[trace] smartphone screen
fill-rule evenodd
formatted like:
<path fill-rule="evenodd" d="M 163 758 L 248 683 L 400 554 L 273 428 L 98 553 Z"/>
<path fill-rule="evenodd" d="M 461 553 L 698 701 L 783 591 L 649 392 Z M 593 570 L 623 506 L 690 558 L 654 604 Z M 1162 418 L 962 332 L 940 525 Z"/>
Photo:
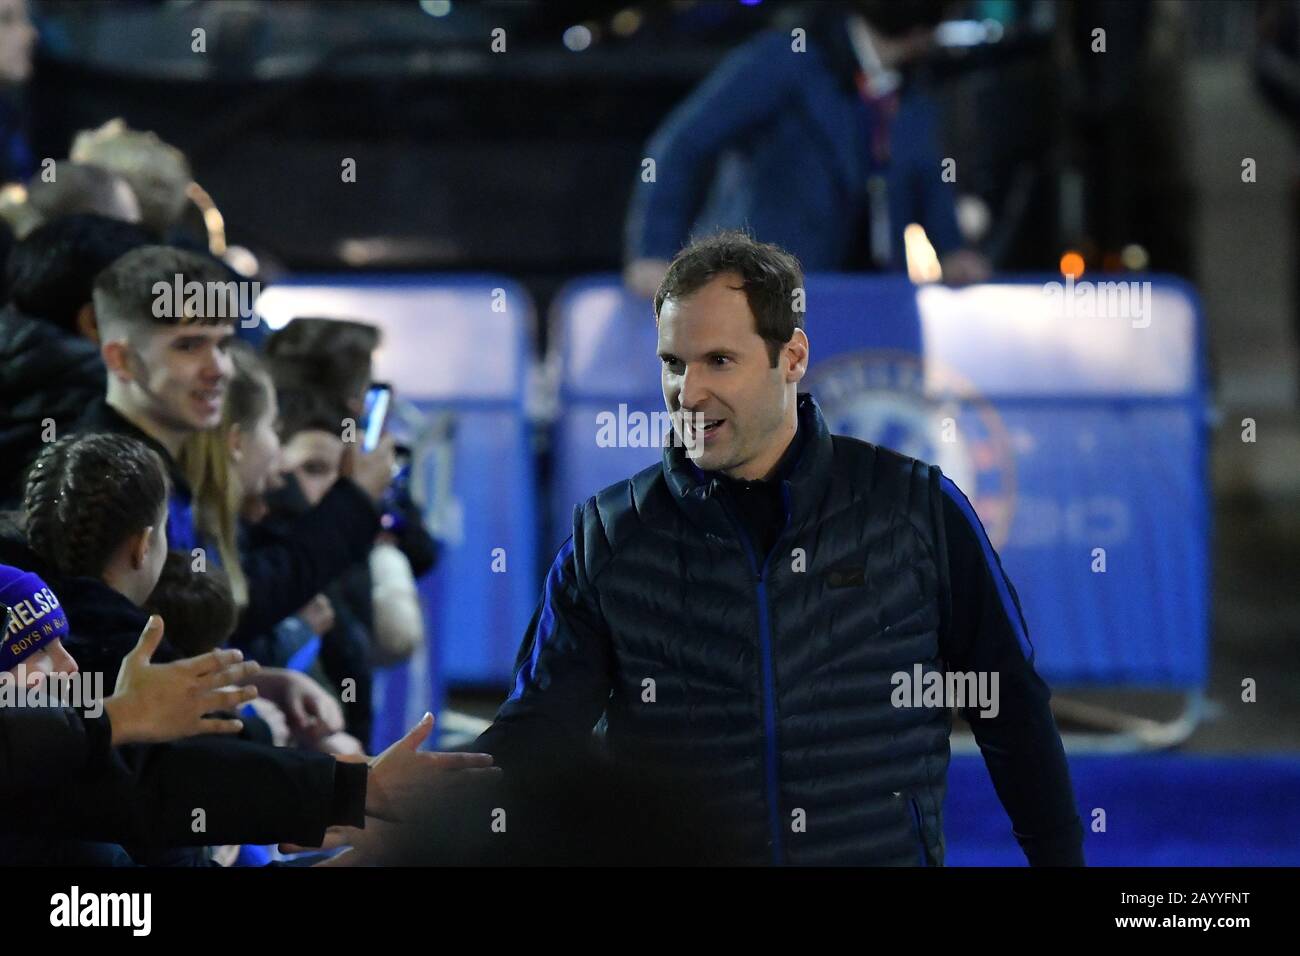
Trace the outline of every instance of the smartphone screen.
<path fill-rule="evenodd" d="M 383 432 L 391 398 L 391 388 L 388 384 L 373 384 L 367 391 L 365 398 L 361 425 L 363 432 L 363 450 L 367 452 L 373 451 L 377 445 Z"/>

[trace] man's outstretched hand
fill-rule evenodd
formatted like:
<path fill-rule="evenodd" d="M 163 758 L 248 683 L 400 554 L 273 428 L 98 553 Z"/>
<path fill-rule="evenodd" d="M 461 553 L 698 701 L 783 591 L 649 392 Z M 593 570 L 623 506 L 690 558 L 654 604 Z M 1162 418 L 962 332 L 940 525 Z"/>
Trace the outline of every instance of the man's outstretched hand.
<path fill-rule="evenodd" d="M 420 752 L 418 748 L 428 737 L 434 725 L 434 717 L 427 712 L 423 719 L 403 737 L 370 762 L 366 801 L 366 815 L 391 822 L 401 821 L 417 813 L 437 790 L 471 781 L 476 774 L 500 772 L 492 767 L 493 759 L 490 754 L 432 752 Z"/>
<path fill-rule="evenodd" d="M 319 849 L 287 844 L 280 845 L 283 852 L 300 852 L 310 849 L 330 850 L 347 847 L 346 851 L 318 865 L 337 866 L 381 865 L 395 849 L 422 836 L 422 824 L 438 812 L 438 795 L 500 773 L 489 754 L 434 752 L 421 752 L 417 749 L 428 737 L 434 725 L 433 715 L 427 714 L 412 730 L 377 757 L 369 760 L 364 829 L 340 826 L 328 828 Z M 367 761 L 366 757 L 348 755 L 335 758 L 350 762 Z"/>

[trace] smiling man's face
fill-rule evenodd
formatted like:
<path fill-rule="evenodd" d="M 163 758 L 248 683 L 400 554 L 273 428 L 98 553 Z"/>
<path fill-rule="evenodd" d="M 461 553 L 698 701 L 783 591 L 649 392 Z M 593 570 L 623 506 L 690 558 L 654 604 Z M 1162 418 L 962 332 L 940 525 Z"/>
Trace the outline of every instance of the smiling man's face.
<path fill-rule="evenodd" d="M 180 431 L 204 430 L 216 427 L 221 421 L 226 389 L 234 371 L 229 349 L 234 337 L 232 324 L 212 325 L 185 324 L 155 327 L 141 343 L 139 362 L 133 363 L 139 400 L 151 418 L 168 428 Z"/>
<path fill-rule="evenodd" d="M 760 336 L 738 274 L 723 273 L 686 297 L 664 300 L 658 322 L 658 351 L 661 362 L 661 382 L 667 410 L 674 415 L 674 426 L 697 466 L 707 471 L 719 471 L 741 479 L 765 478 L 774 468 L 795 433 L 796 385 L 806 368 L 807 341 L 800 329 L 782 349 L 774 369 L 765 340 Z M 702 419 L 705 427 L 697 433 L 694 425 Z"/>

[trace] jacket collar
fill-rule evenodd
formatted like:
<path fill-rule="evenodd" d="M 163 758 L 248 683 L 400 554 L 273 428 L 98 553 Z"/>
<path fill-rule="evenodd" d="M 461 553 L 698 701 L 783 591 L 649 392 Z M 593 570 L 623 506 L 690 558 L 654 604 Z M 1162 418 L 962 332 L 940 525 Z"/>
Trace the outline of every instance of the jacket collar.
<path fill-rule="evenodd" d="M 77 423 L 76 430 L 81 433 L 102 432 L 124 435 L 139 440 L 158 453 L 168 471 L 174 492 L 188 500 L 192 494 L 189 484 L 183 472 L 166 447 L 126 418 L 109 404 L 101 395 L 90 405 L 85 414 Z"/>
<path fill-rule="evenodd" d="M 780 481 L 787 517 L 787 530 L 796 529 L 818 512 L 830 485 L 833 459 L 832 438 L 818 404 L 810 393 L 800 393 L 797 402 L 798 432 L 795 441 L 802 443 L 792 467 Z M 736 530 L 720 501 L 721 481 L 715 474 L 701 470 L 687 457 L 685 448 L 673 441 L 664 450 L 662 470 L 671 493 L 691 521 L 707 533 L 733 538 Z"/>

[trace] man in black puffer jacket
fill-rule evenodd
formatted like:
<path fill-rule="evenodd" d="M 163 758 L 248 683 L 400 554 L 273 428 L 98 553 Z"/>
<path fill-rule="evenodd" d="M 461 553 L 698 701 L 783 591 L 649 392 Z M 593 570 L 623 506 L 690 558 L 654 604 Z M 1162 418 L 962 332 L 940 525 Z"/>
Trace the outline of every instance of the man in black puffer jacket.
<path fill-rule="evenodd" d="M 1082 865 L 1082 831 L 1046 686 L 1036 672 L 1019 602 L 968 500 L 937 468 L 861 441 L 829 433 L 815 400 L 796 389 L 807 368 L 809 343 L 793 305 L 804 282 L 796 259 L 739 233 L 724 233 L 691 245 L 676 257 L 654 299 L 664 395 L 677 437 L 657 465 L 599 492 L 575 511 L 573 534 L 559 551 L 521 650 L 514 689 L 475 748 L 492 753 L 507 771 L 540 771 L 581 752 L 603 713 L 607 746 L 614 759 L 676 773 L 704 807 L 722 813 L 753 864 L 941 865 L 945 859 L 942 820 L 953 700 L 905 688 L 965 674 L 993 693 L 958 702 L 970 722 L 1014 831 L 1031 865 Z"/>

